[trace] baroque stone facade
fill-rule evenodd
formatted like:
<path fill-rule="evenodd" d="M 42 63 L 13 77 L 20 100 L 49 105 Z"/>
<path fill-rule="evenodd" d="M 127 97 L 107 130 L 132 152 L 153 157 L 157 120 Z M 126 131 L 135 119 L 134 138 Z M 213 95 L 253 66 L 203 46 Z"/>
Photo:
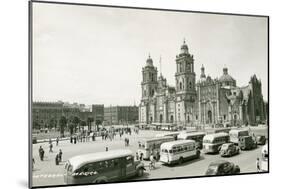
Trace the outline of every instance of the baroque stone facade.
<path fill-rule="evenodd" d="M 267 114 L 266 106 L 263 99 L 261 87 L 261 81 L 257 79 L 256 75 L 252 76 L 247 86 L 240 87 L 236 86 L 236 80 L 229 75 L 227 67 L 223 68 L 223 73 L 221 77 L 213 79 L 209 76 L 206 77 L 204 67 L 202 64 L 200 78 L 196 83 L 196 75 L 194 71 L 194 60 L 193 55 L 189 53 L 188 45 L 184 42 L 180 49 L 180 53 L 176 57 L 175 87 L 167 85 L 167 81 L 161 72 L 159 78 L 157 68 L 153 65 L 153 61 L 150 54 L 142 71 L 142 80 L 141 84 L 142 90 L 142 96 L 139 108 L 139 120 L 140 124 L 163 123 L 173 123 L 179 126 L 213 125 L 220 124 L 240 125 L 245 124 L 255 125 L 261 122 L 265 122 L 267 118 Z"/>

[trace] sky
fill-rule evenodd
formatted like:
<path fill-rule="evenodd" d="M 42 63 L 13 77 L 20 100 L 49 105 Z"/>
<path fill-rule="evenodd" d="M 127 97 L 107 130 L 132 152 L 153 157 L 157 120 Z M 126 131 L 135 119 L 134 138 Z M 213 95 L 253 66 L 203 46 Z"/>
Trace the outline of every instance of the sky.
<path fill-rule="evenodd" d="M 61 101 L 76 102 L 85 104 L 124 105 L 139 104 L 141 96 L 142 66 L 143 68 L 150 53 L 154 65 L 159 69 L 159 61 L 161 56 L 162 67 L 161 71 L 170 86 L 175 86 L 176 55 L 180 53 L 180 48 L 185 38 L 190 53 L 194 56 L 194 64 L 197 81 L 200 76 L 200 68 L 204 64 L 206 74 L 213 78 L 220 77 L 223 73 L 223 67 L 227 66 L 229 75 L 236 79 L 238 87 L 248 85 L 250 78 L 254 73 L 261 81 L 264 100 L 268 101 L 268 97 L 267 26 L 267 19 L 263 17 L 256 17 L 179 12 L 115 8 L 39 3 L 33 3 L 33 101 Z"/>

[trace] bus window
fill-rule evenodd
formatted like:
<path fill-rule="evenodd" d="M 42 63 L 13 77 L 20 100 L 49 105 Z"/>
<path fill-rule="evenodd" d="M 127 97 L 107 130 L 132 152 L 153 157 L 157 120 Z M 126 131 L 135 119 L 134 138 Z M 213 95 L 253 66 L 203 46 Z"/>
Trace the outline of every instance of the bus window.
<path fill-rule="evenodd" d="M 128 167 L 133 166 L 133 157 L 131 156 L 127 156 L 126 159 L 126 166 Z"/>

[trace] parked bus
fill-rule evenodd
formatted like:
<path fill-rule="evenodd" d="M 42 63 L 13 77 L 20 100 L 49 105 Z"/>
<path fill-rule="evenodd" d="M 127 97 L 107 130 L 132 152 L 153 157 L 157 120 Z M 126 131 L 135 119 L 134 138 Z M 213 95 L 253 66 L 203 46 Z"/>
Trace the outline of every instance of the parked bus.
<path fill-rule="evenodd" d="M 229 141 L 229 135 L 226 133 L 216 133 L 212 134 L 208 134 L 204 136 L 203 141 L 203 151 L 206 153 L 218 153 L 222 144 L 230 142 Z"/>
<path fill-rule="evenodd" d="M 174 137 L 170 136 L 166 136 L 162 137 L 159 137 L 147 139 L 143 139 L 140 141 L 139 142 L 139 146 L 138 151 L 137 151 L 140 156 L 141 152 L 143 155 L 143 159 L 149 159 L 149 158 L 152 152 L 153 156 L 156 156 L 158 152 L 159 154 L 160 152 L 160 148 L 161 144 L 165 142 L 169 142 L 174 140 Z"/>
<path fill-rule="evenodd" d="M 168 132 L 156 134 L 156 137 L 168 137 L 166 136 L 174 137 L 175 140 L 177 140 L 178 135 L 182 132 L 177 132 L 179 131 L 175 132 Z"/>
<path fill-rule="evenodd" d="M 239 142 L 239 138 L 243 136 L 249 136 L 249 132 L 248 129 L 233 129 L 229 131 L 230 141 L 231 142 L 236 143 L 234 144 L 238 144 Z"/>
<path fill-rule="evenodd" d="M 97 183 L 101 183 L 124 180 L 131 177 L 138 176 L 142 176 L 145 169 L 143 164 L 139 161 L 134 161 L 134 157 L 132 151 L 128 150 L 113 150 L 111 151 L 101 152 L 81 155 L 73 157 L 68 160 L 65 165 L 64 174 L 64 182 L 67 184 L 74 184 Z"/>
<path fill-rule="evenodd" d="M 269 159 L 268 152 L 268 146 L 267 144 L 263 146 L 261 151 L 262 157 L 260 163 L 260 165 L 261 171 L 266 172 L 268 171 L 268 157 Z"/>
<path fill-rule="evenodd" d="M 220 133 L 230 133 L 228 132 L 232 129 L 228 128 L 216 128 L 212 129 L 208 131 L 207 130 L 207 134 Z"/>
<path fill-rule="evenodd" d="M 203 132 L 191 132 L 189 133 L 180 133 L 177 138 L 179 139 L 177 140 L 194 140 L 196 143 L 196 147 L 200 149 L 202 149 L 203 145 L 203 138 L 205 135 L 205 133 Z"/>
<path fill-rule="evenodd" d="M 199 151 L 196 147 L 196 142 L 193 140 L 180 140 L 176 141 L 168 142 L 162 144 L 161 146 L 160 161 L 164 163 L 165 164 L 172 164 L 177 163 L 181 164 L 185 160 L 195 159 L 200 157 L 200 149 Z"/>

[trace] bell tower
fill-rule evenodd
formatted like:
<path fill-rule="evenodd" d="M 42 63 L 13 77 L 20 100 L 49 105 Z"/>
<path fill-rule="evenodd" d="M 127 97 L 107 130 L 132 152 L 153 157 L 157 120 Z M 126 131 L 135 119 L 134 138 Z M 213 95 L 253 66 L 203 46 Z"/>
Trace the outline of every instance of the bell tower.
<path fill-rule="evenodd" d="M 177 113 L 176 117 L 177 121 L 181 124 L 187 125 L 192 123 L 194 118 L 194 110 L 196 95 L 196 75 L 194 71 L 194 61 L 193 57 L 194 56 L 189 53 L 189 49 L 185 41 L 185 39 L 180 49 L 180 53 L 176 56 L 176 71 L 175 75 L 176 85 L 176 109 Z"/>
<path fill-rule="evenodd" d="M 196 75 L 194 71 L 194 61 L 193 56 L 189 52 L 188 46 L 186 44 L 185 39 L 181 48 L 180 54 L 176 56 L 176 63 L 177 67 L 175 76 L 176 82 L 176 92 L 177 96 L 180 96 L 186 99 L 192 99 L 190 98 L 197 94 L 196 93 L 195 78 Z"/>
<path fill-rule="evenodd" d="M 153 97 L 156 92 L 157 88 L 157 68 L 153 66 L 153 61 L 149 54 L 148 60 L 147 58 L 145 67 L 143 67 L 142 72 L 142 84 L 141 82 L 142 90 L 142 98 L 143 100 L 148 99 L 152 97 Z"/>

